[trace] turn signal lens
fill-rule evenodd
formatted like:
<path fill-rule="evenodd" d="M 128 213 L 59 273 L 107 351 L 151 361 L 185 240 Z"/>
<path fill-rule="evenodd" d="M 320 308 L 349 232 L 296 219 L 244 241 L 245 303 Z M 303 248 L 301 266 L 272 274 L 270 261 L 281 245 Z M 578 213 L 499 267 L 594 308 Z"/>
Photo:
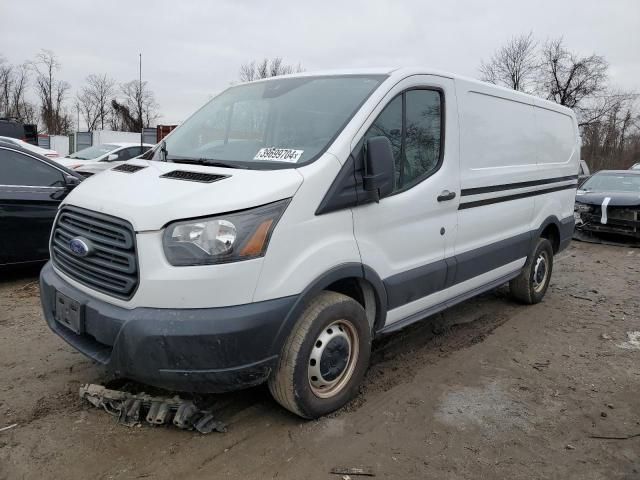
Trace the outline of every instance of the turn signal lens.
<path fill-rule="evenodd" d="M 261 223 L 252 236 L 240 252 L 240 256 L 258 256 L 263 252 L 270 229 L 274 219 L 268 219 Z"/>

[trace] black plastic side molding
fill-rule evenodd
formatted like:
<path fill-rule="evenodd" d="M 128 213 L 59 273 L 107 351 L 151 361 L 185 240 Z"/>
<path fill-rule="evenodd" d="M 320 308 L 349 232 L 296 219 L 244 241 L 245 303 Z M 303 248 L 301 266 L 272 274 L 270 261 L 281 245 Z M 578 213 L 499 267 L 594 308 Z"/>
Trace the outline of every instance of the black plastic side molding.
<path fill-rule="evenodd" d="M 340 171 L 329 188 L 316 211 L 315 214 L 319 215 L 343 209 L 374 202 L 374 197 L 364 190 L 364 154 L 363 141 L 360 141 L 343 165 Z"/>
<path fill-rule="evenodd" d="M 344 164 L 325 195 L 314 214 L 319 215 L 346 208 L 349 208 L 358 204 L 357 183 L 355 173 L 355 160 L 351 154 Z"/>

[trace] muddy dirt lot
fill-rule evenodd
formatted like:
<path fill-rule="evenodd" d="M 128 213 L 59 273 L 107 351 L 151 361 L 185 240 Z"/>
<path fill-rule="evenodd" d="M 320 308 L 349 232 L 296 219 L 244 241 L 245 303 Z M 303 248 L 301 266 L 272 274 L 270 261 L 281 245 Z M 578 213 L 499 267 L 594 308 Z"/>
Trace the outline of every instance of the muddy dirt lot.
<path fill-rule="evenodd" d="M 116 424 L 107 413 L 84 406 L 76 396 L 80 383 L 108 381 L 105 372 L 82 357 L 49 331 L 40 315 L 36 272 L 0 273 L 0 428 L 17 423 L 16 427 L 0 432 L 0 479 L 37 478 L 161 478 L 252 478 L 319 479 L 343 478 L 329 473 L 333 466 L 370 466 L 378 478 L 509 478 L 640 479 L 640 436 L 626 439 L 600 439 L 592 436 L 625 437 L 640 434 L 640 333 L 640 284 L 640 249 L 575 243 L 558 257 L 551 287 L 543 303 L 528 308 L 512 302 L 503 287 L 376 343 L 372 366 L 360 396 L 345 409 L 319 421 L 305 422 L 289 414 L 271 400 L 265 387 L 209 399 L 229 426 L 229 433 L 204 435 L 162 427 L 127 428 Z"/>

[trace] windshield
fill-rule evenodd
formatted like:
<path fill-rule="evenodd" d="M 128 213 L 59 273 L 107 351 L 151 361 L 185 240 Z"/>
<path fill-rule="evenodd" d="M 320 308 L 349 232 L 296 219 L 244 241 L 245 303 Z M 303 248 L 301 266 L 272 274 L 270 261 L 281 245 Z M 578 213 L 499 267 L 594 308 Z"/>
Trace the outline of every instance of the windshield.
<path fill-rule="evenodd" d="M 621 192 L 640 193 L 640 175 L 632 174 L 622 174 L 600 173 L 593 176 L 582 185 L 581 190 L 599 192 Z"/>
<path fill-rule="evenodd" d="M 84 149 L 68 156 L 68 158 L 83 160 L 91 160 L 97 158 L 114 150 L 120 147 L 116 145 L 108 144 L 101 144 Z"/>
<path fill-rule="evenodd" d="M 222 162 L 249 168 L 253 165 L 299 164 L 312 160 L 326 149 L 358 109 L 385 77 L 381 76 L 350 76 L 280 78 L 232 87 L 213 99 L 175 130 L 166 140 L 166 152 L 168 160 L 200 160 L 204 162 Z M 161 154 L 159 148 L 154 156 L 157 160 Z"/>

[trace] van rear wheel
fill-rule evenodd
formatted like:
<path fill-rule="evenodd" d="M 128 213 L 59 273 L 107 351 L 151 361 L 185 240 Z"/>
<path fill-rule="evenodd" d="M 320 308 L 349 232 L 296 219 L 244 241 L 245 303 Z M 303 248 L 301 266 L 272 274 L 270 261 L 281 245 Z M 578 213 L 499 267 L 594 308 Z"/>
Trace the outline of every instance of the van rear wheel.
<path fill-rule="evenodd" d="M 537 243 L 532 255 L 530 256 L 518 277 L 510 281 L 510 290 L 513 297 L 519 301 L 526 304 L 532 304 L 539 303 L 543 298 L 547 290 L 549 285 L 553 267 L 553 249 L 551 244 L 547 238 L 540 238 Z"/>
<path fill-rule="evenodd" d="M 274 399 L 288 410 L 304 418 L 316 418 L 340 408 L 357 395 L 359 387 L 368 367 L 371 345 L 371 330 L 363 307 L 351 298 L 336 292 L 323 291 L 310 302 L 294 327 L 283 347 L 277 367 L 269 378 L 269 388 Z"/>

